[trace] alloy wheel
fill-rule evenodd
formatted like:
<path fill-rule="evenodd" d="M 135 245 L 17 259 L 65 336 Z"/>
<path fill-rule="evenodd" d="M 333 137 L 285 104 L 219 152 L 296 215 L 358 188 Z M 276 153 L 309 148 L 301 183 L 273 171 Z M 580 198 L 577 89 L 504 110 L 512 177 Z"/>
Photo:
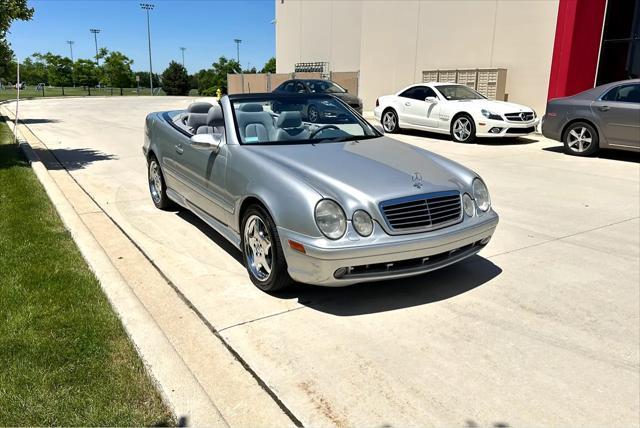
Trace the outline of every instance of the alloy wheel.
<path fill-rule="evenodd" d="M 309 107 L 308 113 L 309 121 L 314 123 L 318 121 L 319 115 L 319 114 L 316 108 L 314 107 Z"/>
<path fill-rule="evenodd" d="M 460 117 L 454 122 L 453 131 L 454 135 L 458 141 L 464 141 L 468 139 L 471 134 L 471 124 L 468 118 L 464 117 Z"/>
<path fill-rule="evenodd" d="M 582 153 L 586 151 L 590 148 L 592 144 L 593 138 L 590 131 L 585 126 L 579 126 L 574 128 L 568 133 L 567 138 L 567 144 L 569 149 L 577 153 Z"/>
<path fill-rule="evenodd" d="M 272 240 L 264 221 L 257 215 L 253 215 L 245 222 L 244 237 L 244 249 L 249 269 L 253 276 L 260 281 L 265 281 L 269 279 L 273 266 L 273 261 Z"/>
<path fill-rule="evenodd" d="M 396 121 L 396 117 L 394 113 L 390 111 L 389 111 L 384 114 L 382 122 L 384 130 L 387 132 L 393 132 L 395 129 L 397 125 Z"/>
<path fill-rule="evenodd" d="M 149 162 L 149 187 L 152 198 L 155 204 L 159 204 L 161 200 L 162 194 L 162 182 L 160 168 L 156 160 L 154 159 Z"/>

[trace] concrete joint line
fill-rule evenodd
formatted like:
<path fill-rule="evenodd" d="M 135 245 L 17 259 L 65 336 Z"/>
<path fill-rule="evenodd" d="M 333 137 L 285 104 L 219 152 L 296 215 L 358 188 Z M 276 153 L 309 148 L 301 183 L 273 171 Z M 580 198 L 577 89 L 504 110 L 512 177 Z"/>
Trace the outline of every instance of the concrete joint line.
<path fill-rule="evenodd" d="M 111 305 L 116 312 L 143 362 L 149 374 L 168 406 L 181 423 L 196 426 L 229 426 L 229 425 L 155 321 L 137 297 L 61 191 L 26 139 L 21 129 L 23 125 L 18 125 L 18 134 L 20 147 L 31 164 L 33 170 L 51 200 L 66 228 L 70 233 L 84 258 L 96 276 Z M 12 112 L 5 108 L 5 112 L 12 116 Z"/>

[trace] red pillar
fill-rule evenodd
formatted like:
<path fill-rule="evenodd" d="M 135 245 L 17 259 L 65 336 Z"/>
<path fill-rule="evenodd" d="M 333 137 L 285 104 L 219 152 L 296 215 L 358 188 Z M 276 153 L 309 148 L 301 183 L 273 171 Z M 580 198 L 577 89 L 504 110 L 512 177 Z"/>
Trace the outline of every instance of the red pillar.
<path fill-rule="evenodd" d="M 548 94 L 548 99 L 572 95 L 593 87 L 594 85 L 606 4 L 606 0 L 560 0 L 559 4 Z"/>

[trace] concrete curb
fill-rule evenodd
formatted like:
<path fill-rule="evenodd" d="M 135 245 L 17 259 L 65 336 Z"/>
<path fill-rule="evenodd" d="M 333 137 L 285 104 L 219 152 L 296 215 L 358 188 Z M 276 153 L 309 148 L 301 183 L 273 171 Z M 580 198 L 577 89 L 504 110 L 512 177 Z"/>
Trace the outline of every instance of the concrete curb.
<path fill-rule="evenodd" d="M 177 418 L 180 425 L 201 426 L 229 426 L 215 405 L 171 344 L 163 332 L 123 278 L 85 224 L 61 191 L 24 136 L 18 123 L 18 138 L 20 147 L 29 161 L 38 179 L 43 186 L 65 226 L 72 236 L 81 253 L 96 276 L 111 305 L 117 314 L 149 373 L 165 402 Z M 14 117 L 13 112 L 4 106 L 0 106 L 0 110 L 9 118 Z"/>

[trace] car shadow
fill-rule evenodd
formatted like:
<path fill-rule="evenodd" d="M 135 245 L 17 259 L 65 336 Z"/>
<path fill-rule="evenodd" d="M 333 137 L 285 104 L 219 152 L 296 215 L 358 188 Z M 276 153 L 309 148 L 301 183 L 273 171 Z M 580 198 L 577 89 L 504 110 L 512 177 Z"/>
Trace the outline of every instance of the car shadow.
<path fill-rule="evenodd" d="M 390 311 L 428 304 L 452 298 L 485 284 L 502 273 L 502 269 L 487 259 L 477 255 L 465 260 L 432 272 L 412 277 L 352 285 L 347 287 L 323 287 L 299 284 L 275 296 L 285 299 L 297 299 L 298 303 L 311 309 L 338 316 L 352 316 Z"/>
<path fill-rule="evenodd" d="M 522 145 L 535 143 L 540 141 L 531 135 L 526 137 L 478 138 L 474 144 L 481 145 L 499 145 L 503 146 L 510 145 Z M 466 143 L 460 143 L 453 141 L 450 135 L 443 134 L 420 130 L 408 129 L 403 129 L 398 135 L 407 135 L 428 138 L 438 140 L 446 141 L 457 144 L 468 144 Z M 394 134 L 384 134 L 392 137 Z"/>
<path fill-rule="evenodd" d="M 22 118 L 18 121 L 22 124 L 28 125 L 31 124 L 42 124 L 55 123 L 59 123 L 60 121 L 61 120 L 53 119 L 46 119 L 26 118 L 22 119 Z"/>
<path fill-rule="evenodd" d="M 636 163 L 640 163 L 640 153 L 636 152 L 619 150 L 605 149 L 601 149 L 592 157 L 603 159 L 616 160 L 626 162 Z M 542 150 L 550 152 L 557 153 L 567 156 L 564 150 L 564 146 L 558 146 L 545 147 Z"/>

